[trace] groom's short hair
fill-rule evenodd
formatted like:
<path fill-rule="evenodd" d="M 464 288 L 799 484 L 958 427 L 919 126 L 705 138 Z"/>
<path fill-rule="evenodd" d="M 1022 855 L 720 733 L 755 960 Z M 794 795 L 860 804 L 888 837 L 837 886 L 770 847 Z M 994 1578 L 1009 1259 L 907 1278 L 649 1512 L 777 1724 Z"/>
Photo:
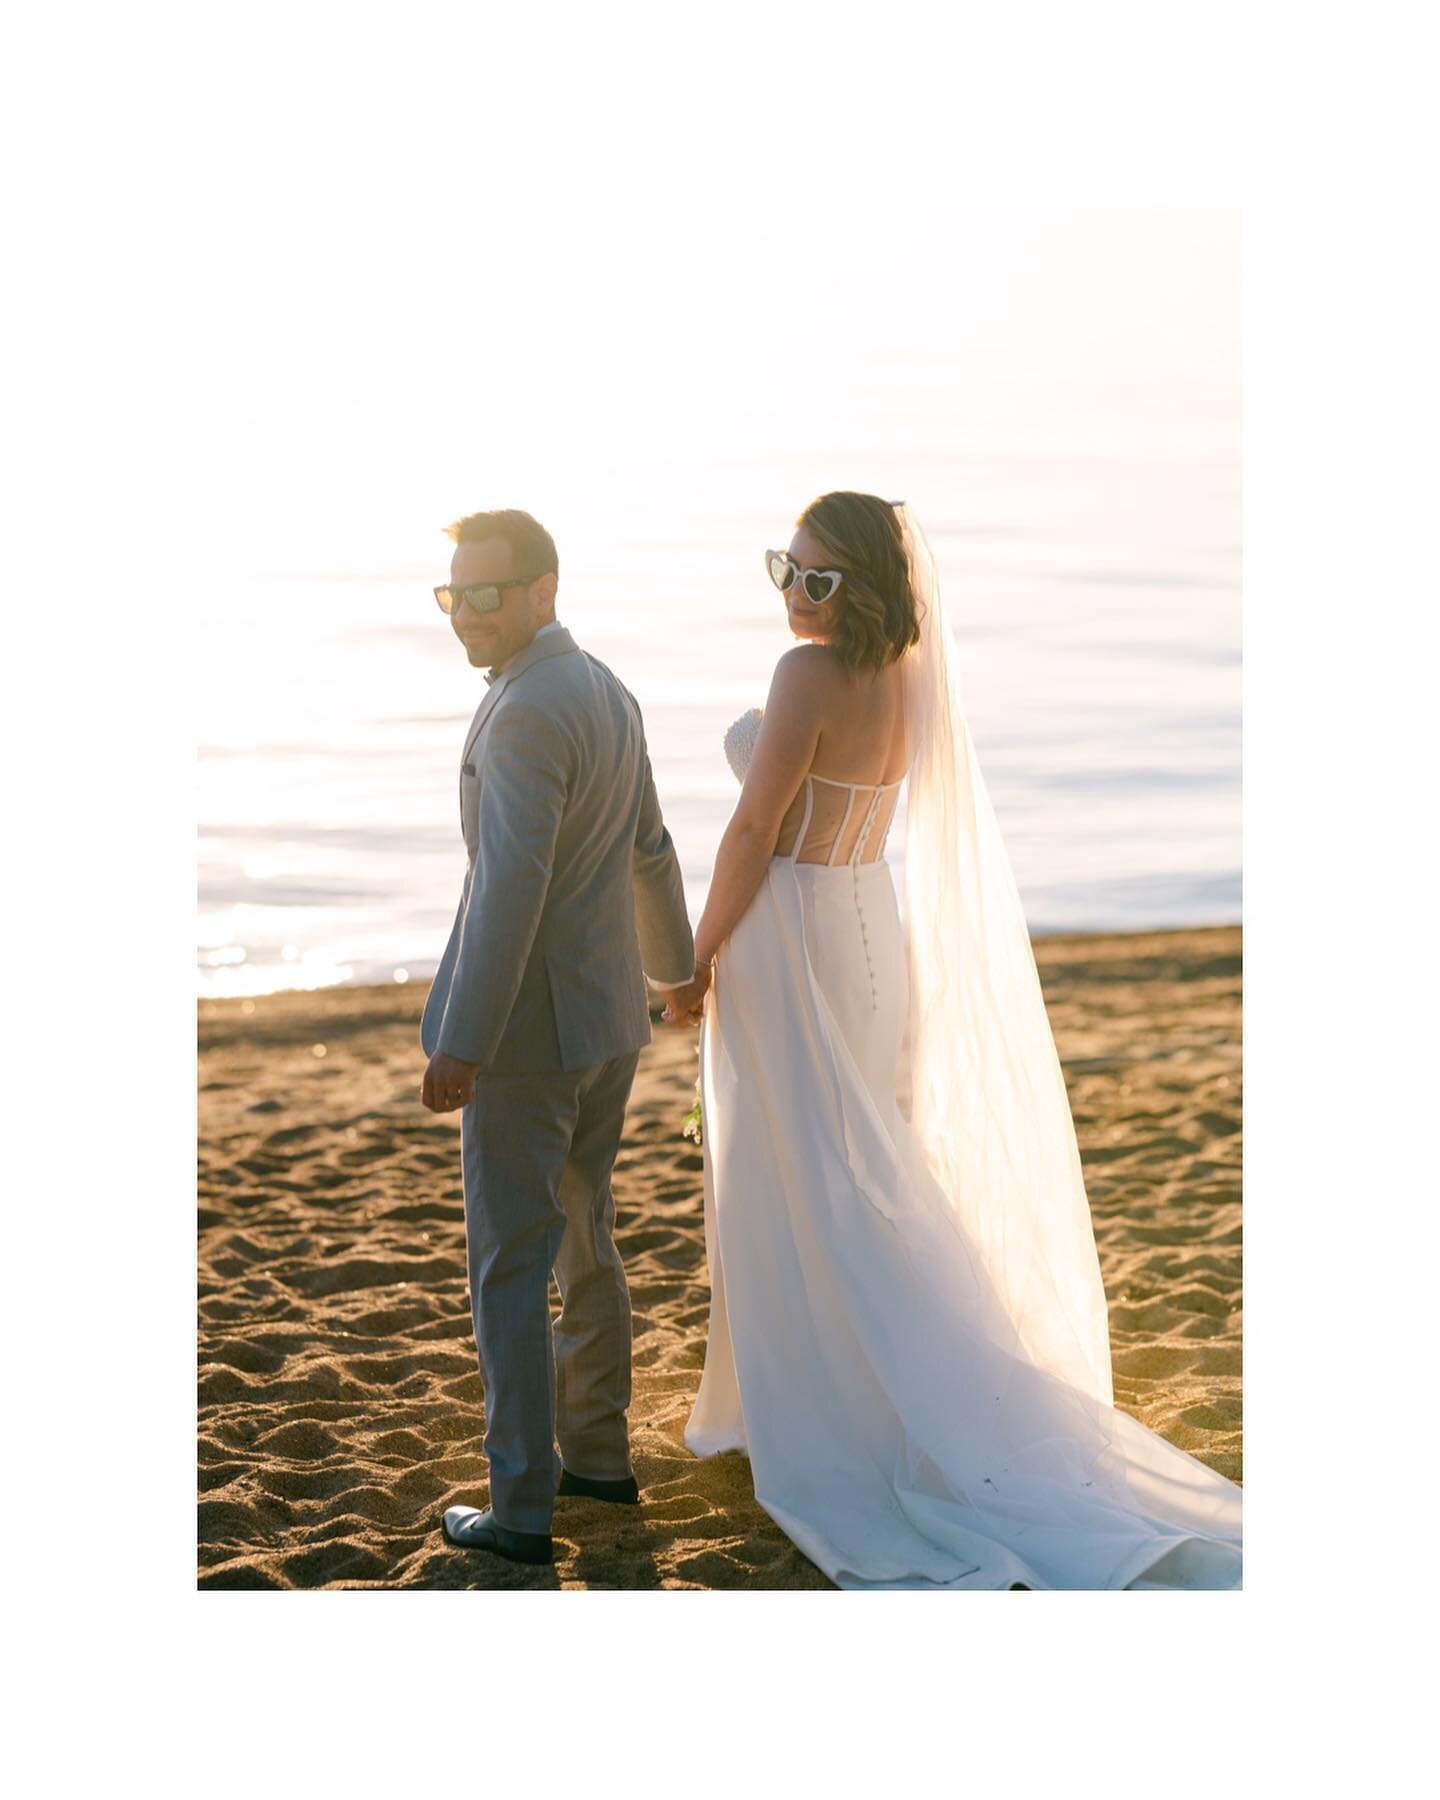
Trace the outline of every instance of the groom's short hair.
<path fill-rule="evenodd" d="M 558 573 L 558 556 L 551 534 L 532 516 L 520 509 L 500 509 L 471 513 L 445 527 L 446 535 L 456 544 L 486 541 L 498 535 L 510 542 L 516 571 L 537 577 L 547 573 Z"/>

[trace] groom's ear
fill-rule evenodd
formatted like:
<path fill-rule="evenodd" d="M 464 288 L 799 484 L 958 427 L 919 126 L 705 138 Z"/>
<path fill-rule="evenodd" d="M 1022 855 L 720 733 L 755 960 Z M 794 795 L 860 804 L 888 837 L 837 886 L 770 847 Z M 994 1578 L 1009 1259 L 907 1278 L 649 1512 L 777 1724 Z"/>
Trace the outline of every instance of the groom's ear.
<path fill-rule="evenodd" d="M 543 608 L 553 614 L 558 588 L 558 575 L 553 571 L 541 577 L 536 584 L 536 591 Z"/>

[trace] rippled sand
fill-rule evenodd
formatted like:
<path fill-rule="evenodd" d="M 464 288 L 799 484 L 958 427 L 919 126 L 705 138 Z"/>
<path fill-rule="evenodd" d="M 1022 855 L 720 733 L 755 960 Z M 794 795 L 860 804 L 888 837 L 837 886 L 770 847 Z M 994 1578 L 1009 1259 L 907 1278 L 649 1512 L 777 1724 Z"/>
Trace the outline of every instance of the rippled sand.
<path fill-rule="evenodd" d="M 570 1498 L 556 1503 L 556 1566 L 532 1570 L 447 1546 L 438 1522 L 449 1503 L 485 1504 L 481 1390 L 468 1319 L 457 1120 L 429 1115 L 418 1105 L 420 988 L 401 985 L 201 1003 L 199 1584 L 203 1588 L 415 1587 L 824 1588 L 830 1585 L 755 1504 L 743 1457 L 693 1458 L 680 1441 L 702 1362 L 707 1308 L 698 1151 L 678 1134 L 697 1069 L 695 1035 L 661 1028 L 641 1061 L 616 1174 L 618 1238 L 629 1269 L 635 1324 L 633 1452 L 644 1503 L 635 1509 Z M 1117 1403 L 1218 1470 L 1241 1479 L 1240 930 L 1228 929 L 1045 941 L 1037 954 L 1073 1105 L 1110 1307 Z"/>

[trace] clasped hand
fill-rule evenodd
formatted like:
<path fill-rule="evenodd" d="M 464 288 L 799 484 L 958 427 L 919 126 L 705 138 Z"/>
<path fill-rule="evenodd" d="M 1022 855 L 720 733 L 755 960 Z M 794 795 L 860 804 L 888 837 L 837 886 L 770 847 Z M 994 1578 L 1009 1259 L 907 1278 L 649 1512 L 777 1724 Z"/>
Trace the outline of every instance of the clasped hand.
<path fill-rule="evenodd" d="M 712 967 L 708 964 L 698 965 L 690 982 L 679 988 L 666 990 L 663 995 L 665 1009 L 662 1018 L 665 1023 L 680 1026 L 696 1023 L 701 1017 L 705 997 L 712 985 Z"/>

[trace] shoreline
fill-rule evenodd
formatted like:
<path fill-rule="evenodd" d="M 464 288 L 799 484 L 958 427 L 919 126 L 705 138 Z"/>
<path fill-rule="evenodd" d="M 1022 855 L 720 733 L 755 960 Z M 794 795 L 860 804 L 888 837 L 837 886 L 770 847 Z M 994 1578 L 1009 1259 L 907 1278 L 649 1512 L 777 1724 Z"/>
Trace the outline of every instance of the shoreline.
<path fill-rule="evenodd" d="M 388 989 L 392 986 L 418 986 L 423 992 L 433 978 L 433 971 L 416 973 L 412 962 L 399 960 L 394 967 L 407 970 L 407 982 L 379 979 L 359 981 L 322 982 L 312 987 L 284 986 L 259 990 L 253 993 L 222 995 L 197 989 L 196 1004 L 231 1004 L 246 1000 L 262 1000 L 286 993 L 319 993 L 336 989 L 352 992 L 368 989 Z M 1208 931 L 1243 930 L 1241 921 L 1228 921 L 1218 924 L 1149 927 L 1136 929 L 1095 931 L 1088 930 L 1042 931 L 1030 933 L 1032 945 L 1068 943 L 1080 939 L 1145 938 L 1182 935 Z M 692 917 L 699 917 L 698 911 L 692 907 Z"/>

